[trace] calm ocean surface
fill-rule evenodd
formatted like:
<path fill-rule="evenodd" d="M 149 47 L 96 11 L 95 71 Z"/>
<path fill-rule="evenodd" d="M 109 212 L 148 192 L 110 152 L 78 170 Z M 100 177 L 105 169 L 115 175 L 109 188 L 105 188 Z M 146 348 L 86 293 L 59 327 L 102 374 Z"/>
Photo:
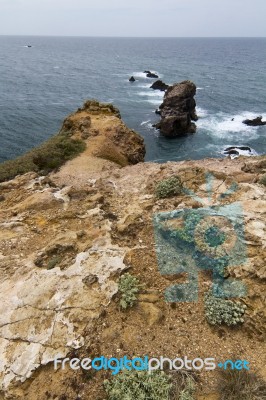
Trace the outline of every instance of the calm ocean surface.
<path fill-rule="evenodd" d="M 243 119 L 260 115 L 266 118 L 266 38 L 243 39 L 161 38 L 157 39 L 52 37 L 0 37 L 0 161 L 11 159 L 37 145 L 58 131 L 64 118 L 81 106 L 86 99 L 93 98 L 106 102 L 111 102 L 119 108 L 123 119 L 128 126 L 138 131 L 145 138 L 147 153 L 146 160 L 163 161 L 172 160 L 199 159 L 205 157 L 222 157 L 221 152 L 225 146 L 236 145 L 248 145 L 259 154 L 266 153 L 266 126 L 258 127 L 248 127 L 241 123 Z M 154 112 L 162 101 L 162 93 L 149 88 L 153 81 L 145 77 L 143 73 L 146 69 L 157 71 L 161 78 L 169 84 L 187 79 L 194 81 L 197 86 L 197 111 L 200 118 L 197 123 L 198 129 L 195 135 L 182 138 L 169 140 L 160 136 L 152 126 L 158 119 Z M 132 74 L 139 80 L 132 84 L 127 81 Z"/>

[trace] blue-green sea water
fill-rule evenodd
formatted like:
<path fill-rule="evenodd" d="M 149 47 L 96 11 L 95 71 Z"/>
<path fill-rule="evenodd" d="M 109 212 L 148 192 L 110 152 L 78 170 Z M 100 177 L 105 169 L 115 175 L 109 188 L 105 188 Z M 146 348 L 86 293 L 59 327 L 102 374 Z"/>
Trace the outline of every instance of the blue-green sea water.
<path fill-rule="evenodd" d="M 171 160 L 200 159 L 206 157 L 222 157 L 221 152 L 226 146 L 241 145 L 248 145 L 259 154 L 266 153 L 266 126 L 250 127 L 242 124 L 242 120 L 260 115 L 266 119 L 266 38 L 260 38 L 123 38 L 37 37 L 14 37 L 0 36 L 0 162 L 21 154 L 45 140 L 58 131 L 64 118 L 70 113 L 75 111 L 86 99 L 93 98 L 106 102 L 111 102 L 119 108 L 123 119 L 128 126 L 136 130 L 144 137 L 147 151 L 146 160 L 163 161 Z M 154 70 L 168 84 L 188 79 L 194 81 L 197 86 L 197 111 L 200 118 L 197 123 L 197 134 L 190 136 L 170 140 L 163 137 L 151 126 L 159 119 L 154 111 L 162 101 L 163 93 L 149 89 L 153 81 L 145 76 L 143 70 Z M 138 81 L 131 84 L 128 79 L 133 74 Z"/>

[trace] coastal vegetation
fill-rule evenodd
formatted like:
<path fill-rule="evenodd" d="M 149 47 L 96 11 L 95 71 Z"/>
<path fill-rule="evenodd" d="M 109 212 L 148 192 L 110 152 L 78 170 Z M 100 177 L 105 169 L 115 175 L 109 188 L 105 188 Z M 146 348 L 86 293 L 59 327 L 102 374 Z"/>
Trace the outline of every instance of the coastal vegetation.
<path fill-rule="evenodd" d="M 196 384 L 193 376 L 186 371 L 180 371 L 170 374 L 160 371 L 155 371 L 151 373 L 147 371 L 128 371 L 124 370 L 113 378 L 104 382 L 104 386 L 109 400 L 133 400 L 137 399 L 142 400 L 194 400 L 195 398 Z"/>
<path fill-rule="evenodd" d="M 230 300 L 227 300 L 222 298 L 218 298 L 213 295 L 212 290 L 205 293 L 205 300 L 204 298 L 205 306 L 205 312 L 206 318 L 209 324 L 214 325 L 220 325 L 224 323 L 229 326 L 236 325 L 245 321 L 243 317 L 245 312 L 246 306 L 241 304 L 240 302 L 236 303 Z"/>
<path fill-rule="evenodd" d="M 85 142 L 80 139 L 72 139 L 67 132 L 60 133 L 54 136 L 39 146 L 20 156 L 13 160 L 9 160 L 0 164 L 0 182 L 12 179 L 16 176 L 22 174 L 29 172 L 36 172 L 45 175 L 52 171 L 57 169 L 63 165 L 67 161 L 72 159 L 85 150 L 86 146 Z"/>
<path fill-rule="evenodd" d="M 182 185 L 179 177 L 177 176 L 173 176 L 171 177 L 163 180 L 158 183 L 155 188 L 155 193 L 157 198 L 164 198 L 171 197 L 182 193 Z"/>
<path fill-rule="evenodd" d="M 221 370 L 219 378 L 218 385 L 219 400 L 261 400 L 266 399 L 266 384 L 264 380 L 257 374 L 247 370 L 227 369 L 225 370 Z"/>
<path fill-rule="evenodd" d="M 134 399 L 143 400 L 169 400 L 171 385 L 169 376 L 163 373 L 155 372 L 151 374 L 146 371 L 123 371 L 111 380 L 104 381 L 105 389 L 108 395 L 108 400 L 136 400 Z"/>
<path fill-rule="evenodd" d="M 142 285 L 140 284 L 139 279 L 128 273 L 126 273 L 120 277 L 118 285 L 118 289 L 120 294 L 121 294 L 120 305 L 122 309 L 128 309 L 126 308 L 131 307 L 136 303 L 137 299 L 137 296 Z"/>

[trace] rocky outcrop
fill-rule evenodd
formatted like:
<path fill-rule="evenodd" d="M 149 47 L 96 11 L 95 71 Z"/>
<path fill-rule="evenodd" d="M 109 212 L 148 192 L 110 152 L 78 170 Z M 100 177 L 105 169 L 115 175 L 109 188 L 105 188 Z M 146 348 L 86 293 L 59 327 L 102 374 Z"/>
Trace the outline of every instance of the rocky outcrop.
<path fill-rule="evenodd" d="M 131 79 L 130 77 L 129 82 L 135 82 L 137 80 L 133 77 L 135 76 L 131 76 Z"/>
<path fill-rule="evenodd" d="M 32 171 L 42 174 L 46 174 L 61 167 L 66 162 L 76 157 L 81 153 L 81 159 L 88 157 L 98 157 L 94 162 L 95 165 L 104 164 L 102 160 L 106 160 L 122 166 L 144 161 L 145 151 L 144 141 L 142 137 L 133 130 L 126 127 L 121 118 L 119 110 L 111 104 L 100 103 L 95 100 L 87 100 L 83 107 L 78 109 L 75 113 L 66 118 L 61 129 L 58 133 L 42 144 L 23 155 L 13 160 L 8 160 L 0 165 L 0 182 L 11 179 L 20 174 Z"/>
<path fill-rule="evenodd" d="M 155 79 L 160 77 L 156 74 L 148 70 L 144 71 L 144 72 L 148 78 L 154 78 Z"/>
<path fill-rule="evenodd" d="M 243 123 L 249 126 L 261 126 L 266 125 L 266 121 L 262 121 L 262 116 L 260 116 L 253 119 L 247 119 L 243 121 Z"/>
<path fill-rule="evenodd" d="M 156 126 L 164 136 L 171 137 L 176 137 L 195 132 L 196 130 L 196 125 L 192 121 L 197 121 L 196 109 L 195 111 L 196 103 L 194 97 L 196 93 L 196 87 L 194 83 L 190 81 L 183 81 L 183 82 L 175 84 L 167 89 L 163 102 L 160 107 L 161 115 L 161 121 Z"/>
<path fill-rule="evenodd" d="M 86 140 L 87 148 L 84 154 L 93 156 L 110 161 L 122 166 L 133 164 L 144 161 L 145 153 L 145 147 L 143 138 L 136 132 L 128 128 L 121 119 L 119 110 L 112 105 L 100 103 L 94 100 L 89 100 L 75 113 L 71 115 L 64 121 L 63 126 L 60 132 L 68 131 L 74 138 L 83 138 Z"/>
<path fill-rule="evenodd" d="M 154 82 L 151 86 L 151 88 L 155 90 L 166 91 L 168 89 L 169 85 L 165 84 L 162 80 L 158 80 Z"/>
<path fill-rule="evenodd" d="M 248 146 L 231 146 L 225 148 L 222 153 L 223 154 L 232 158 L 235 158 L 241 155 L 248 156 L 256 156 L 257 154 L 254 149 L 253 149 Z"/>
<path fill-rule="evenodd" d="M 33 400 L 61 399 L 106 399 L 102 383 L 109 372 L 92 374 L 82 370 L 54 370 L 53 361 L 55 357 L 79 358 L 103 356 L 121 357 L 132 354 L 153 355 L 157 348 L 165 357 L 176 358 L 177 344 L 181 354 L 189 354 L 192 358 L 210 356 L 208 343 L 212 343 L 212 352 L 218 360 L 226 360 L 233 354 L 247 360 L 261 372 L 265 367 L 261 357 L 265 332 L 265 310 L 263 286 L 265 279 L 265 187 L 258 182 L 265 171 L 265 157 L 243 158 L 233 161 L 229 159 L 214 159 L 164 163 L 140 163 L 130 165 L 133 156 L 134 163 L 144 157 L 143 143 L 136 134 L 124 125 L 116 108 L 91 101 L 65 120 L 62 129 L 70 135 L 86 137 L 87 150 L 55 171 L 44 176 L 31 172 L 1 183 L 0 222 L 0 346 L 1 353 L 0 374 L 0 399 Z M 156 214 L 167 211 L 196 209 L 213 205 L 226 206 L 233 202 L 241 203 L 245 222 L 245 239 L 248 258 L 247 263 L 233 268 L 230 274 L 248 284 L 249 292 L 244 300 L 247 309 L 244 326 L 231 330 L 226 327 L 210 327 L 205 321 L 201 294 L 211 285 L 211 274 L 200 274 L 200 297 L 198 302 L 166 304 L 163 291 L 174 281 L 184 282 L 184 277 L 160 275 L 155 248 L 153 219 Z M 123 313 L 119 308 L 118 279 L 130 267 L 130 273 L 138 277 L 143 286 L 137 304 Z M 177 175 L 185 190 L 170 198 L 159 199 L 155 194 L 156 183 Z M 213 385 L 215 374 L 210 383 L 209 374 L 202 371 L 200 375 L 203 388 Z M 212 173 L 212 193 L 205 177 Z"/>

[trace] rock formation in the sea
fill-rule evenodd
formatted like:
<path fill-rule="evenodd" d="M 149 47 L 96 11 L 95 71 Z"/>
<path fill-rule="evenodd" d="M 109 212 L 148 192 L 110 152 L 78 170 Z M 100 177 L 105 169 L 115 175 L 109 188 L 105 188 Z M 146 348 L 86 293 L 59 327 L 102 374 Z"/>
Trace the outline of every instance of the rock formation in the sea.
<path fill-rule="evenodd" d="M 195 121 L 198 119 L 196 113 L 196 103 L 194 97 L 196 93 L 196 85 L 190 81 L 183 81 L 183 82 L 174 84 L 168 88 L 165 94 L 163 102 L 159 108 L 161 112 L 161 121 L 156 126 L 164 136 L 171 137 L 176 137 L 195 132 L 196 130 L 196 125 L 191 121 Z"/>
<path fill-rule="evenodd" d="M 158 75 L 154 73 L 149 70 L 145 70 L 144 73 L 147 75 L 145 76 L 149 78 L 153 78 L 155 79 L 160 77 Z"/>
<path fill-rule="evenodd" d="M 88 100 L 84 106 L 65 120 L 61 131 L 86 142 L 86 150 L 46 176 L 36 172 L 29 172 L 0 183 L 0 344 L 1 353 L 0 374 L 0 399 L 20 400 L 75 399 L 107 399 L 102 380 L 113 378 L 110 371 L 100 372 L 70 369 L 68 362 L 65 369 L 54 370 L 54 358 L 121 357 L 136 354 L 146 356 L 163 347 L 163 356 L 175 359 L 177 354 L 176 337 L 181 352 L 196 357 L 200 354 L 208 354 L 210 342 L 213 354 L 219 360 L 228 360 L 228 353 L 247 360 L 260 371 L 264 372 L 265 366 L 262 358 L 265 330 L 264 282 L 266 277 L 265 264 L 265 188 L 262 183 L 266 164 L 266 157 L 242 158 L 233 162 L 229 158 L 164 163 L 142 163 L 145 151 L 142 138 L 123 123 L 118 110 L 110 105 Z M 246 264 L 233 266 L 228 273 L 234 278 L 243 281 L 249 289 L 246 297 L 242 299 L 247 307 L 244 323 L 236 329 L 225 326 L 210 326 L 205 319 L 202 296 L 194 303 L 165 303 L 164 290 L 176 280 L 175 275 L 162 275 L 159 270 L 154 238 L 154 216 L 166 211 L 189 210 L 195 213 L 202 207 L 210 208 L 210 197 L 213 203 L 227 209 L 231 202 L 241 204 L 245 221 L 244 227 L 248 258 Z M 120 310 L 118 284 L 120 276 L 127 270 L 139 279 L 142 286 L 135 306 L 124 311 Z M 180 184 L 174 196 L 157 198 L 156 189 L 159 182 L 163 183 L 164 190 L 169 190 L 169 177 L 173 184 L 173 176 Z M 206 387 L 215 393 L 216 375 L 209 382 L 204 370 L 198 372 L 203 392 Z M 200 294 L 209 289 L 212 283 L 212 274 L 199 274 Z M 211 197 L 206 177 L 212 173 L 213 192 Z M 175 244 L 168 256 L 177 256 Z M 184 261 L 189 260 L 186 246 Z M 179 221 L 173 220 L 173 230 Z M 235 192 L 229 189 L 237 186 Z"/>
<path fill-rule="evenodd" d="M 223 155 L 229 156 L 232 158 L 236 158 L 242 155 L 243 156 L 255 156 L 257 155 L 256 151 L 248 146 L 228 146 L 230 147 L 226 147 L 222 152 Z"/>
<path fill-rule="evenodd" d="M 130 76 L 132 77 L 128 80 L 131 82 L 135 82 L 137 80 L 133 77 L 135 76 Z"/>
<path fill-rule="evenodd" d="M 149 78 L 151 78 L 156 79 L 160 77 L 156 74 L 154 73 L 147 73 L 147 75 L 145 75 Z"/>
<path fill-rule="evenodd" d="M 165 84 L 162 80 L 158 80 L 154 82 L 151 86 L 151 88 L 155 90 L 166 91 L 169 87 L 169 85 Z"/>
<path fill-rule="evenodd" d="M 259 116 L 253 119 L 247 119 L 243 121 L 243 123 L 249 126 L 261 126 L 266 125 L 266 121 L 262 121 L 263 116 Z"/>

